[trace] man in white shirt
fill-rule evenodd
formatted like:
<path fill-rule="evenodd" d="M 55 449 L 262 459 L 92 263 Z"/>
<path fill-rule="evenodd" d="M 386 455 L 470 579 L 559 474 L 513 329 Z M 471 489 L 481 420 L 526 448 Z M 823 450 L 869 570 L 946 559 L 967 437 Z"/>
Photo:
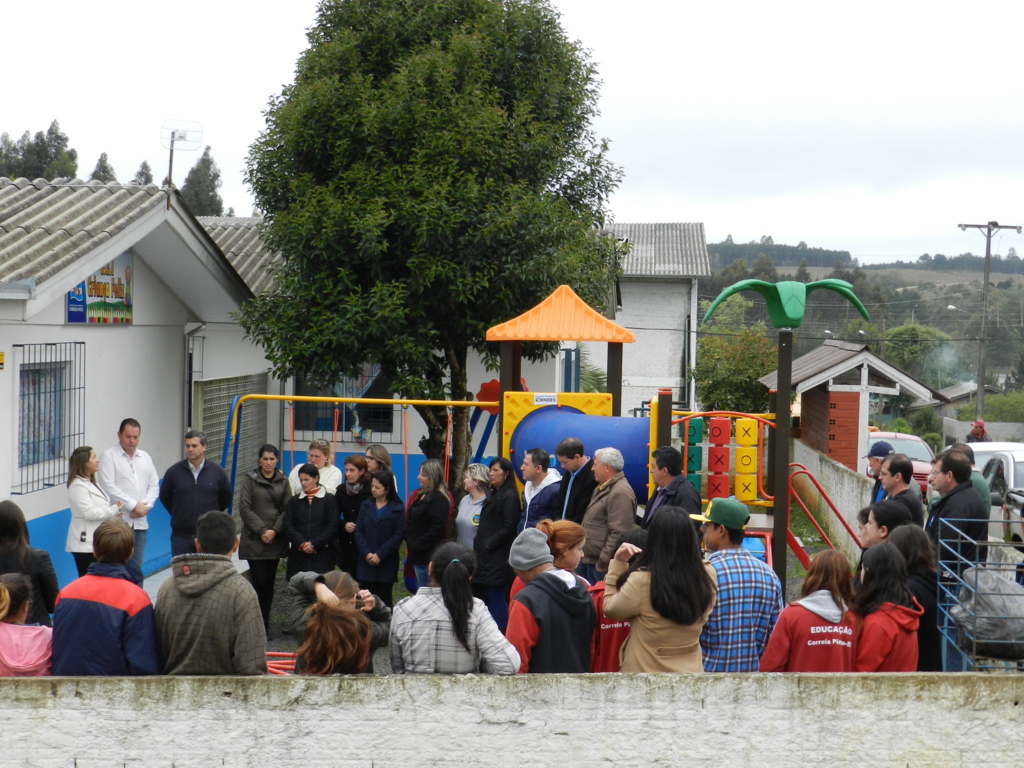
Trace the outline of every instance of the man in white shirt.
<path fill-rule="evenodd" d="M 121 423 L 118 433 L 118 445 L 107 449 L 100 457 L 97 478 L 100 486 L 113 502 L 123 502 L 124 519 L 133 529 L 135 541 L 134 553 L 126 566 L 136 584 L 141 585 L 143 580 L 143 560 L 149 526 L 148 513 L 156 501 L 159 491 L 159 477 L 149 454 L 138 448 L 141 431 L 141 424 L 133 418 L 126 418 Z"/>

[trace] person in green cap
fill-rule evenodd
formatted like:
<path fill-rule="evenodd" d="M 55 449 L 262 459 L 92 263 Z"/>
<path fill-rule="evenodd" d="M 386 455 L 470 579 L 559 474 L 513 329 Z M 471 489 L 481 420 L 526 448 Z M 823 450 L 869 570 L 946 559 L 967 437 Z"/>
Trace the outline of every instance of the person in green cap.
<path fill-rule="evenodd" d="M 716 571 L 718 590 L 717 600 L 700 637 L 705 672 L 758 672 L 761 657 L 783 606 L 781 582 L 771 568 L 743 547 L 744 531 L 750 516 L 747 507 L 733 498 L 717 498 L 710 503 L 704 515 L 690 514 L 691 518 L 702 523 L 701 532 L 706 549 L 711 553 L 709 561 Z"/>

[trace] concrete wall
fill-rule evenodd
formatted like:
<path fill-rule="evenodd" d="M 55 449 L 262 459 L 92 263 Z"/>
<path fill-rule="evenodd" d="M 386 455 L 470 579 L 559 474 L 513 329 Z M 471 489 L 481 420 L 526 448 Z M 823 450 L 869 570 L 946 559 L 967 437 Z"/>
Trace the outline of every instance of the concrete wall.
<path fill-rule="evenodd" d="M 856 516 L 859 510 L 867 505 L 874 482 L 865 475 L 858 474 L 798 440 L 794 440 L 792 460 L 805 466 L 817 480 L 839 510 L 854 532 L 858 530 Z M 806 477 L 797 477 L 794 481 L 794 486 L 801 498 L 812 511 L 819 510 L 818 519 L 835 546 L 846 554 L 854 565 L 859 558 L 859 549 L 857 545 L 831 511 Z"/>
<path fill-rule="evenodd" d="M 818 765 L 883 768 L 947 765 L 1017 765 L 1024 748 L 1024 677 L 1013 675 L 614 675 L 576 676 L 405 676 L 306 678 L 0 679 L 0 747 L 4 765 L 30 768 L 254 766 L 500 766 L 557 765 L 566 766 L 727 765 L 735 767 L 805 768 Z"/>
<path fill-rule="evenodd" d="M 994 422 L 986 421 L 985 428 L 992 437 L 993 441 L 1024 442 L 1024 424 L 1015 422 Z M 948 445 L 957 442 L 963 442 L 971 430 L 973 421 L 963 422 L 948 418 L 943 418 L 943 430 L 944 440 L 943 445 Z"/>

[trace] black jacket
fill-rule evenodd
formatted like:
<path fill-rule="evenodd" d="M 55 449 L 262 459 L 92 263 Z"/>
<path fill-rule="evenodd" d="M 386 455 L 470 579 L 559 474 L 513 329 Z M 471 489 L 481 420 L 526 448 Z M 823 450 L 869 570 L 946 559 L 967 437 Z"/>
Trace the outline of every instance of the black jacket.
<path fill-rule="evenodd" d="M 301 571 L 313 571 L 323 573 L 334 569 L 335 555 L 332 548 L 336 539 L 339 526 L 339 516 L 335 498 L 332 494 L 326 494 L 322 497 L 313 497 L 311 502 L 303 495 L 290 498 L 283 517 L 283 531 L 291 546 L 286 573 L 288 578 Z M 300 546 L 308 540 L 315 550 L 315 554 L 308 554 L 301 551 Z"/>
<path fill-rule="evenodd" d="M 973 542 L 985 542 L 987 538 L 989 512 L 969 481 L 958 485 L 937 501 L 930 513 L 926 529 L 936 548 L 937 559 L 940 563 L 940 571 L 945 570 L 960 574 L 965 569 L 979 563 L 979 547 Z"/>
<path fill-rule="evenodd" d="M 474 544 L 478 562 L 473 579 L 474 584 L 489 586 L 505 586 L 511 584 L 514 574 L 508 561 L 511 546 L 516 537 L 521 510 L 520 498 L 514 480 L 510 477 L 498 490 L 491 492 L 481 506 L 479 524 Z"/>
<path fill-rule="evenodd" d="M 566 498 L 572 473 L 568 471 L 563 472 L 556 503 L 558 518 L 562 519 L 562 512 L 565 508 L 565 519 L 581 524 L 587 508 L 591 500 L 594 491 L 598 484 L 593 474 L 593 459 L 591 458 L 579 471 L 572 486 L 567 509 L 565 506 Z"/>
<path fill-rule="evenodd" d="M 26 624 L 39 624 L 45 626 L 52 626 L 50 616 L 54 609 L 56 598 L 59 590 L 56 575 L 49 555 L 46 551 L 29 546 L 25 554 L 24 564 L 19 563 L 16 553 L 0 555 L 0 574 L 19 573 L 26 575 L 30 579 L 32 586 L 32 594 Z"/>
<path fill-rule="evenodd" d="M 189 463 L 187 459 L 173 465 L 166 471 L 160 488 L 159 499 L 171 517 L 172 535 L 195 538 L 196 522 L 201 515 L 214 510 L 226 511 L 231 504 L 233 496 L 228 476 L 220 466 L 206 459 L 197 480 L 193 476 Z"/>
<path fill-rule="evenodd" d="M 585 673 L 590 671 L 591 642 L 593 630 L 597 620 L 595 607 L 585 583 L 577 577 L 574 588 L 569 588 L 557 577 L 548 572 L 541 574 L 516 594 L 515 599 L 530 611 L 539 629 L 536 644 L 532 649 L 528 673 Z"/>
<path fill-rule="evenodd" d="M 659 508 L 669 506 L 681 508 L 688 514 L 701 514 L 701 499 L 693 484 L 687 481 L 685 475 L 681 474 L 674 477 L 666 487 L 662 495 L 662 501 L 658 504 Z M 649 527 L 653 518 L 651 507 L 657 494 L 656 489 L 646 504 L 642 525 L 645 529 Z"/>
<path fill-rule="evenodd" d="M 339 567 L 356 578 L 358 555 L 355 543 L 354 533 L 348 533 L 345 529 L 345 523 L 357 523 L 360 509 L 364 501 L 370 498 L 369 482 L 366 482 L 359 492 L 354 494 L 349 493 L 344 483 L 338 486 L 335 495 L 335 499 L 340 515 L 336 555 Z"/>
<path fill-rule="evenodd" d="M 919 572 L 910 576 L 906 585 L 913 597 L 917 599 L 924 612 L 920 618 L 917 632 L 918 650 L 918 660 L 917 671 L 930 671 L 939 672 L 943 671 L 941 647 L 941 635 L 938 627 L 937 600 L 938 581 L 935 572 Z"/>
<path fill-rule="evenodd" d="M 436 491 L 426 496 L 419 492 L 410 500 L 406 535 L 408 559 L 411 564 L 424 566 L 429 563 L 433 551 L 444 541 L 450 509 L 450 501 L 447 494 Z"/>
<path fill-rule="evenodd" d="M 891 500 L 898 502 L 904 505 L 910 513 L 912 522 L 923 528 L 925 520 L 924 509 L 919 490 L 915 484 L 896 495 L 891 497 Z"/>

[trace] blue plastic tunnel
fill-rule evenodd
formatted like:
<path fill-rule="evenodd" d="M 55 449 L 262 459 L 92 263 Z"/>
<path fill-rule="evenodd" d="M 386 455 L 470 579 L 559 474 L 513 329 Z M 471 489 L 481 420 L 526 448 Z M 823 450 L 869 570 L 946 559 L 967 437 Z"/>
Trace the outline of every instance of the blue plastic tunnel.
<path fill-rule="evenodd" d="M 518 475 L 525 450 L 541 447 L 554 457 L 556 445 L 565 437 L 576 437 L 583 443 L 586 455 L 592 457 L 598 448 L 617 448 L 623 455 L 625 462 L 624 472 L 640 504 L 645 504 L 649 495 L 647 490 L 649 454 L 648 445 L 650 424 L 648 419 L 629 417 L 608 417 L 587 415 L 569 406 L 548 406 L 532 412 L 524 417 L 511 436 L 510 447 L 510 459 Z"/>

